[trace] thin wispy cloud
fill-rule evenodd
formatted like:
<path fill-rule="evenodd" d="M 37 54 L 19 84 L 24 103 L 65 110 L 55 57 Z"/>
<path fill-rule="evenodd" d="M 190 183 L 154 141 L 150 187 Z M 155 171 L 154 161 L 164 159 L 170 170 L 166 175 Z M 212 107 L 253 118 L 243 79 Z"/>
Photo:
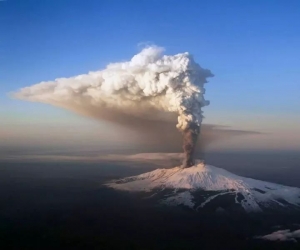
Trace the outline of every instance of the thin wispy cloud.
<path fill-rule="evenodd" d="M 272 241 L 289 241 L 298 242 L 300 239 L 300 229 L 293 231 L 289 230 L 291 229 L 285 229 L 287 230 L 282 230 L 276 231 L 270 234 L 263 236 L 258 236 L 254 238 L 260 239 Z"/>

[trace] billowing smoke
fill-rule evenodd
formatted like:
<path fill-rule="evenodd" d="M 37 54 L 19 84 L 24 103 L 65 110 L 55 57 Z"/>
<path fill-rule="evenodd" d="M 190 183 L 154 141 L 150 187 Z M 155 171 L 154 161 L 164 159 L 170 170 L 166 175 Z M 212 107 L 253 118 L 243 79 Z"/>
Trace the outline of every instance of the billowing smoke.
<path fill-rule="evenodd" d="M 114 117 L 122 124 L 123 118 L 130 119 L 130 117 L 139 117 L 146 120 L 161 119 L 167 113 L 177 113 L 177 128 L 183 133 L 183 147 L 185 155 L 183 166 L 186 167 L 193 165 L 193 156 L 202 120 L 202 112 L 201 108 L 209 104 L 204 98 L 205 89 L 203 85 L 207 82 L 207 78 L 213 76 L 210 71 L 202 68 L 197 64 L 189 53 L 184 53 L 171 56 L 163 55 L 163 49 L 159 47 L 153 46 L 144 49 L 138 54 L 133 57 L 130 61 L 110 64 L 103 70 L 92 72 L 87 74 L 69 78 L 60 78 L 53 81 L 44 82 L 25 88 L 14 94 L 15 97 L 26 100 L 47 103 L 65 108 L 83 114 L 97 117 L 110 118 Z"/>

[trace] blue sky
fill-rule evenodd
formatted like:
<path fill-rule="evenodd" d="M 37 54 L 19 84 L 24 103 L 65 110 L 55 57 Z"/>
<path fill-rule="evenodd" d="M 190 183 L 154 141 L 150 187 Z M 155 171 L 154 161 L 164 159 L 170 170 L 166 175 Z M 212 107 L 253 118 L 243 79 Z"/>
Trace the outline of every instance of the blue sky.
<path fill-rule="evenodd" d="M 78 123 L 89 124 L 87 120 L 60 109 L 41 104 L 24 102 L 10 99 L 6 93 L 43 81 L 52 80 L 59 77 L 68 77 L 103 68 L 108 63 L 123 60 L 128 60 L 146 44 L 154 44 L 165 47 L 167 55 L 187 51 L 193 54 L 196 60 L 205 68 L 209 68 L 215 75 L 207 86 L 207 97 L 212 103 L 205 110 L 206 121 L 246 129 L 279 130 L 284 133 L 291 131 L 295 134 L 299 125 L 300 99 L 300 78 L 299 74 L 300 56 L 300 1 L 278 1 L 274 0 L 256 1 L 241 1 L 157 0 L 100 0 L 8 0 L 0 2 L 0 121 L 7 125 L 26 124 L 69 124 Z M 297 140 L 293 145 L 299 145 Z"/>

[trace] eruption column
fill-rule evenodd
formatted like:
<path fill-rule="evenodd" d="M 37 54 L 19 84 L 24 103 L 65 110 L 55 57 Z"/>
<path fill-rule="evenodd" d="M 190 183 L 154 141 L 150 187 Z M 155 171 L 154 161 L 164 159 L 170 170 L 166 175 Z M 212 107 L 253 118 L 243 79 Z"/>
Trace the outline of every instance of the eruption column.
<path fill-rule="evenodd" d="M 183 163 L 183 167 L 189 167 L 194 165 L 194 155 L 195 147 L 197 142 L 198 136 L 200 132 L 200 126 L 194 123 L 191 123 L 188 128 L 183 131 L 183 148 L 185 157 Z"/>
<path fill-rule="evenodd" d="M 202 119 L 202 112 L 201 108 L 209 104 L 204 98 L 206 78 L 214 76 L 209 70 L 203 68 L 195 62 L 193 56 L 188 53 L 182 53 L 174 55 L 163 55 L 164 49 L 156 46 L 152 46 L 144 49 L 129 61 L 109 64 L 105 69 L 69 78 L 58 78 L 53 81 L 43 82 L 27 87 L 23 88 L 14 94 L 14 97 L 25 100 L 50 104 L 71 110 L 84 115 L 94 116 L 96 118 L 107 119 L 107 117 L 115 118 L 115 122 L 121 123 L 125 120 L 130 120 L 134 117 L 140 117 L 145 120 L 150 116 L 154 119 L 160 120 L 162 113 L 166 113 L 170 112 L 178 114 L 178 121 L 177 128 L 183 133 L 183 149 L 185 153 L 185 158 L 183 163 L 183 167 L 188 167 L 194 164 L 194 155 L 195 147 L 200 130 Z"/>

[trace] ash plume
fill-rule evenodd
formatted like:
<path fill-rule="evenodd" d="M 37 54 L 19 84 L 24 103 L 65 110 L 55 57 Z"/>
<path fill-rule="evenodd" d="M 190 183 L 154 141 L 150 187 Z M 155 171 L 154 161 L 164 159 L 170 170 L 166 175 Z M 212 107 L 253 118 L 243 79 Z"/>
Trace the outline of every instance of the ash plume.
<path fill-rule="evenodd" d="M 189 167 L 194 165 L 195 164 L 194 159 L 194 155 L 195 149 L 197 142 L 198 136 L 200 132 L 200 127 L 199 125 L 195 123 L 191 123 L 183 132 L 183 145 L 184 155 L 185 157 L 183 163 L 183 167 Z"/>
<path fill-rule="evenodd" d="M 46 103 L 68 109 L 78 113 L 102 119 L 116 117 L 116 122 L 123 123 L 122 118 L 139 117 L 146 120 L 160 120 L 166 114 L 173 113 L 177 113 L 177 129 L 183 133 L 183 147 L 185 155 L 185 159 L 183 163 L 183 167 L 188 167 L 193 165 L 193 156 L 199 133 L 202 120 L 202 108 L 210 103 L 204 99 L 204 95 L 205 91 L 204 86 L 208 78 L 213 76 L 209 70 L 201 68 L 201 66 L 194 61 L 193 56 L 188 53 L 183 53 L 169 56 L 163 54 L 164 49 L 156 46 L 152 46 L 144 49 L 139 53 L 133 57 L 130 61 L 110 64 L 105 69 L 86 74 L 68 78 L 59 78 L 52 81 L 42 82 L 32 86 L 23 88 L 14 94 L 14 97 L 25 100 Z M 114 113 L 117 115 L 106 115 L 110 113 Z M 119 118 L 117 114 L 121 114 Z"/>

